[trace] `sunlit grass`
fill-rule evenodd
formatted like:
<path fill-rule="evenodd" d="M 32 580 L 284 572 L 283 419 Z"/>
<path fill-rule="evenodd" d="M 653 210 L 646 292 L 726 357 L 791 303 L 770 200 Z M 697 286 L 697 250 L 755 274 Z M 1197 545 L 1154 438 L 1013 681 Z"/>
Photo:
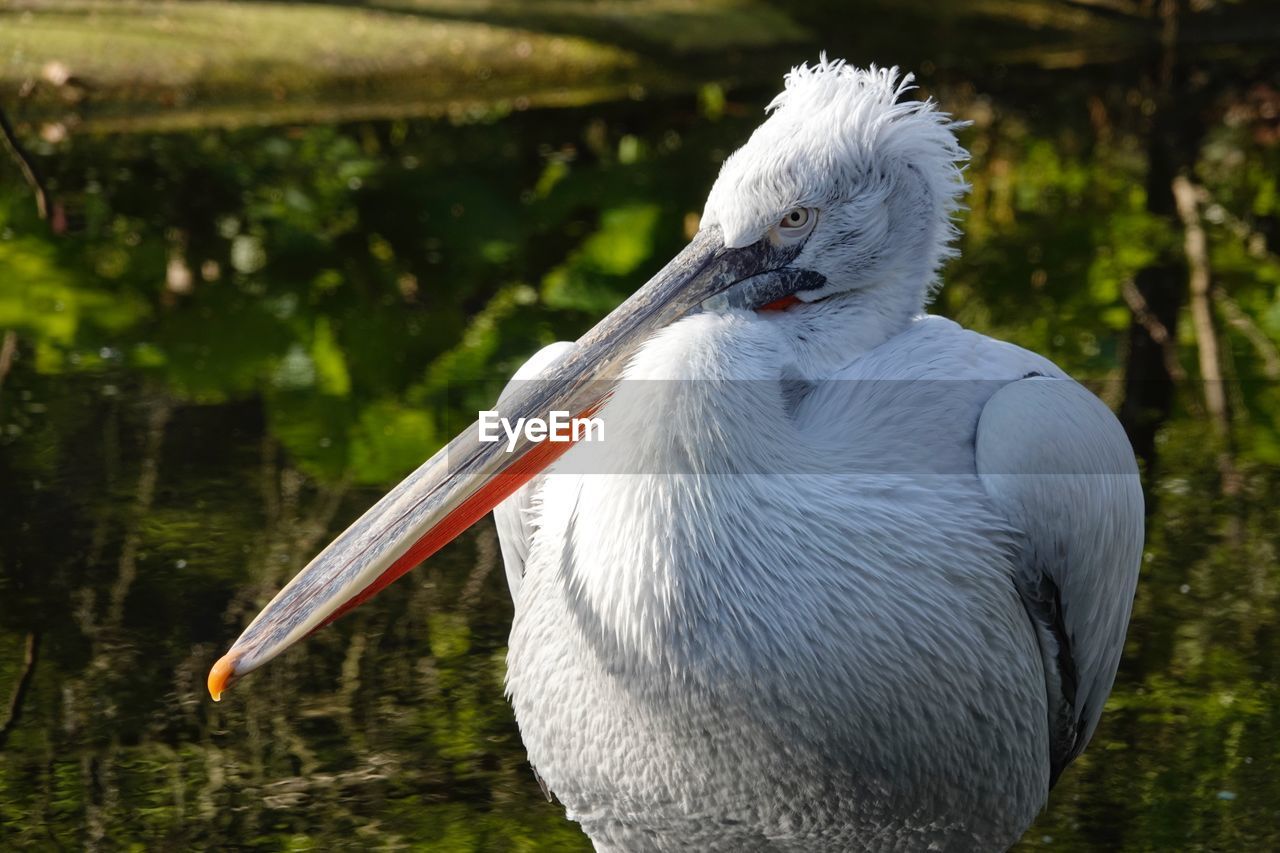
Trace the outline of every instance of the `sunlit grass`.
<path fill-rule="evenodd" d="M 669 57 L 781 43 L 803 34 L 785 15 L 754 0 L 646 0 L 520 4 L 508 0 L 474 3 L 451 0 L 388 0 L 363 4 L 228 2 L 177 3 L 148 0 L 33 0 L 0 6 L 0 91 L 25 89 L 33 95 L 26 108 L 36 115 L 57 115 L 68 99 L 105 106 L 105 110 L 81 110 L 85 122 L 119 130 L 121 117 L 149 116 L 146 126 L 171 128 L 201 124 L 240 124 L 266 120 L 297 120 L 317 108 L 329 117 L 457 112 L 503 101 L 526 105 L 579 103 L 622 94 L 640 84 L 669 85 L 681 72 Z"/>

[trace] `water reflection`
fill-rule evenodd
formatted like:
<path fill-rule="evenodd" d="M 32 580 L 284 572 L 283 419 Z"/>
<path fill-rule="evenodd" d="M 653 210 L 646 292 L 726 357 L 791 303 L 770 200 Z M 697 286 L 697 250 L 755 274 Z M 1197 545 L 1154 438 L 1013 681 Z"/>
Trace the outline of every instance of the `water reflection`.
<path fill-rule="evenodd" d="M 538 791 L 501 690 L 509 605 L 492 529 L 484 526 L 215 706 L 202 695 L 205 669 L 267 599 L 323 543 L 491 401 L 501 380 L 538 345 L 579 334 L 682 244 L 721 158 L 754 127 L 766 91 L 749 88 L 731 94 L 520 113 L 474 125 L 395 121 L 191 133 L 72 137 L 36 150 L 71 232 L 51 235 L 16 178 L 0 187 L 0 483 L 4 484 L 0 522 L 0 825 L 11 843 L 34 846 L 429 847 L 448 850 L 585 849 L 584 839 Z M 1149 469 L 1150 544 L 1119 684 L 1094 745 L 1063 779 L 1026 849 L 1259 849 L 1280 846 L 1277 532 L 1276 281 L 1277 150 L 1262 91 L 1212 65 L 1216 120 L 1196 139 L 1170 143 L 1161 129 L 1202 119 L 1163 102 L 1158 84 L 1126 70 L 1065 76 L 1045 90 L 942 75 L 941 98 L 970 120 L 973 192 L 962 259 L 952 266 L 936 310 L 1047 354 L 1124 404 Z M 1180 165 L 1195 169 L 1197 216 L 1208 236 L 1217 341 L 1186 325 L 1183 225 L 1167 188 Z M 1226 366 L 1225 410 L 1213 409 L 1200 387 L 1204 347 L 1215 346 Z"/>

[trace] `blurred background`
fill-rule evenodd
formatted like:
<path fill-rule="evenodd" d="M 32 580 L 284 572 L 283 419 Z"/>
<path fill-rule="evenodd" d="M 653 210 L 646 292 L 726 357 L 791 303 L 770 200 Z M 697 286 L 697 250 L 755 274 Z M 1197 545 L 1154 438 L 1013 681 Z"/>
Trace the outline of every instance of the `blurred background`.
<path fill-rule="evenodd" d="M 213 705 L 203 690 L 206 669 L 270 596 L 325 542 L 475 415 L 528 353 L 551 340 L 576 337 L 654 271 L 689 237 L 722 158 L 750 134 L 788 67 L 825 51 L 858 63 L 898 64 L 917 72 L 921 90 L 966 121 L 972 189 L 961 248 L 933 311 L 1051 356 L 1118 409 L 1143 464 L 1150 513 L 1144 570 L 1118 684 L 1093 745 L 1066 774 L 1019 850 L 1256 850 L 1280 848 L 1280 568 L 1280 407 L 1280 7 L 1241 0 L 811 0 L 387 0 L 315 2 L 0 1 L 0 610 L 0 848 L 586 850 L 585 839 L 538 790 L 501 688 L 510 605 L 490 522 Z"/>

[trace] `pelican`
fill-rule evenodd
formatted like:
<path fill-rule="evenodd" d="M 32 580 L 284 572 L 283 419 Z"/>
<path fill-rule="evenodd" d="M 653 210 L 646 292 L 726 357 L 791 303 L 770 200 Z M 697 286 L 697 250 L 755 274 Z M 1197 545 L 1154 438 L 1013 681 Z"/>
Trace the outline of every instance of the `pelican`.
<path fill-rule="evenodd" d="M 496 405 L 511 421 L 559 412 L 602 419 L 603 440 L 548 442 L 527 431 L 494 443 L 472 426 L 404 480 L 313 560 L 259 614 L 209 674 L 212 695 L 380 590 L 493 509 L 514 605 L 505 683 L 530 761 L 542 782 L 600 850 L 998 850 L 1015 843 L 1041 809 L 1060 773 L 1090 742 L 1115 677 L 1135 591 L 1143 540 L 1143 498 L 1131 448 L 1117 420 L 1098 399 L 1044 357 L 923 312 L 957 232 L 953 220 L 966 188 L 956 123 L 930 100 L 907 98 L 912 78 L 892 69 L 860 69 L 824 58 L 792 69 L 760 128 L 722 166 L 692 242 L 653 278 L 577 342 L 551 345 L 525 363 Z"/>

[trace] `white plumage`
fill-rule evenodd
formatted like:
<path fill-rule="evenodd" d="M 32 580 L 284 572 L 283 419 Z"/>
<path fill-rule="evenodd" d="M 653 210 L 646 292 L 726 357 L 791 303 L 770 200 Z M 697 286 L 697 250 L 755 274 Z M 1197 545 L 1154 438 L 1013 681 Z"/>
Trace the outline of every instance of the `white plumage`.
<path fill-rule="evenodd" d="M 826 61 L 792 73 L 771 117 L 725 166 L 709 198 L 704 223 L 721 226 L 728 247 L 754 243 L 791 207 L 815 208 L 820 220 L 794 264 L 820 270 L 828 283 L 785 312 L 730 311 L 694 313 L 659 332 L 638 348 L 604 411 L 609 439 L 601 446 L 581 445 L 495 510 L 516 606 L 507 684 L 532 765 L 601 850 L 1001 849 L 1016 840 L 1044 804 L 1053 775 L 1083 747 L 1096 725 L 1118 663 L 1139 565 L 1143 518 L 1139 480 L 1124 432 L 1101 403 L 1042 357 L 920 313 L 949 242 L 963 156 L 947 120 L 928 103 L 901 101 L 895 71 L 861 71 Z M 574 347 L 560 343 L 534 357 L 517 378 L 548 374 Z"/>
<path fill-rule="evenodd" d="M 508 658 L 508 689 L 532 765 L 600 850 L 1002 849 L 1016 840 L 1041 808 L 1058 773 L 1083 749 L 1097 724 L 1121 654 L 1142 546 L 1143 501 L 1124 431 L 1100 402 L 1042 357 L 921 313 L 955 231 L 951 221 L 964 187 L 953 123 L 930 102 L 902 101 L 910 78 L 823 61 L 793 70 L 766 123 L 725 164 L 708 200 L 701 230 L 682 253 L 578 342 L 549 346 L 525 365 L 497 405 L 505 415 L 600 412 L 607 441 L 558 449 L 526 436 L 506 446 L 486 441 L 476 423 L 405 479 L 308 564 L 264 609 L 209 672 L 212 696 L 413 568 L 494 507 L 515 608 Z"/>

